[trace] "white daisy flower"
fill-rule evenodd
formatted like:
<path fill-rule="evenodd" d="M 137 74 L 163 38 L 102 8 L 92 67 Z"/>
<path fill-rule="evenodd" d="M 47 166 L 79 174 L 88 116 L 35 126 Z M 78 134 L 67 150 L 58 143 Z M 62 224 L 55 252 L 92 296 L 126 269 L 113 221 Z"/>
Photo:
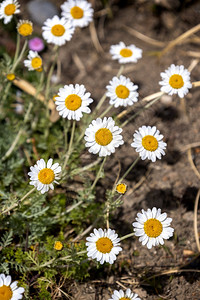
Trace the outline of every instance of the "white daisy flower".
<path fill-rule="evenodd" d="M 134 45 L 127 46 L 122 42 L 120 42 L 120 43 L 116 45 L 112 45 L 110 49 L 110 52 L 112 56 L 112 59 L 117 60 L 121 63 L 138 62 L 136 61 L 142 57 L 142 49 L 138 48 Z"/>
<path fill-rule="evenodd" d="M 44 22 L 44 26 L 42 28 L 43 32 L 42 33 L 43 37 L 47 42 L 48 43 L 52 43 L 59 46 L 63 45 L 67 42 L 65 41 L 70 41 L 74 32 L 74 28 L 69 20 L 67 20 L 64 18 L 59 18 L 58 16 L 54 16 L 52 19 L 48 19 Z"/>
<path fill-rule="evenodd" d="M 142 208 L 142 213 L 138 213 L 137 216 L 136 220 L 137 222 L 132 223 L 134 230 L 136 236 L 139 236 L 139 241 L 142 242 L 142 245 L 147 245 L 147 248 L 151 250 L 152 246 L 156 246 L 160 244 L 163 245 L 164 243 L 164 239 L 168 239 L 173 236 L 174 229 L 170 227 L 172 220 L 171 218 L 167 218 L 167 214 L 165 213 L 161 214 L 161 210 L 162 209 L 153 207 L 153 209 L 148 209 L 145 212 Z"/>
<path fill-rule="evenodd" d="M 14 0 L 4 0 L 0 5 L 0 19 L 4 19 L 4 24 L 8 24 L 11 20 L 14 14 L 16 14 L 20 13 L 19 5 L 18 1 Z"/>
<path fill-rule="evenodd" d="M 84 112 L 85 113 L 90 113 L 91 111 L 88 105 L 94 101 L 90 97 L 90 93 L 86 91 L 84 85 L 82 85 L 76 84 L 75 86 L 71 84 L 69 85 L 65 85 L 64 88 L 60 88 L 57 97 L 55 97 L 56 100 L 55 105 L 56 103 L 56 108 L 60 115 L 64 118 L 75 120 L 78 121 L 82 118 Z"/>
<path fill-rule="evenodd" d="M 163 80 L 158 83 L 162 86 L 160 90 L 170 95 L 177 94 L 178 94 L 179 97 L 183 98 L 189 91 L 188 89 L 193 87 L 190 81 L 190 73 L 186 68 L 185 70 L 183 65 L 179 66 L 175 66 L 173 63 L 169 68 L 160 74 Z"/>
<path fill-rule="evenodd" d="M 105 119 L 97 118 L 97 119 L 92 121 L 92 122 L 86 130 L 84 140 L 85 138 L 86 142 L 85 146 L 89 148 L 89 152 L 95 154 L 99 153 L 100 157 L 104 156 L 108 156 L 115 152 L 115 149 L 124 143 L 121 133 L 122 129 L 117 126 L 115 126 L 115 124 L 114 120 L 110 117 L 109 118 L 105 117 L 103 118 Z"/>
<path fill-rule="evenodd" d="M 18 287 L 17 284 L 19 282 L 15 281 L 12 284 L 11 281 L 12 280 L 10 275 L 6 276 L 5 274 L 0 274 L 0 299 L 3 300 L 15 300 L 22 299 L 23 295 L 22 295 L 24 292 L 24 288 L 22 287 Z"/>
<path fill-rule="evenodd" d="M 116 259 L 116 257 L 122 249 L 120 246 L 120 238 L 118 238 L 118 234 L 115 233 L 115 230 L 111 230 L 110 227 L 107 231 L 106 229 L 102 230 L 101 228 L 99 229 L 94 229 L 94 233 L 91 233 L 89 237 L 86 238 L 87 242 L 86 241 L 87 251 L 87 255 L 93 259 L 95 259 L 101 263 L 99 264 L 103 264 L 104 262 L 108 262 L 109 264 L 113 264 Z"/>
<path fill-rule="evenodd" d="M 109 103 L 115 107 L 123 106 L 125 107 L 128 105 L 132 105 L 139 100 L 137 98 L 139 94 L 136 91 L 138 87 L 138 86 L 133 84 L 130 79 L 125 77 L 126 76 L 121 75 L 119 78 L 115 76 L 110 82 L 109 80 L 110 85 L 106 86 L 106 87 L 108 91 L 106 94 L 110 99 Z"/>
<path fill-rule="evenodd" d="M 27 67 L 29 71 L 41 69 L 42 67 L 42 59 L 39 55 L 37 51 L 34 51 L 30 50 L 28 55 L 28 59 L 23 61 L 25 62 L 24 63 L 25 67 Z"/>
<path fill-rule="evenodd" d="M 88 25 L 93 19 L 93 10 L 91 5 L 88 1 L 82 0 L 69 0 L 65 2 L 61 5 L 62 12 L 61 15 L 67 19 L 69 19 L 74 27 L 83 27 L 88 26 Z"/>
<path fill-rule="evenodd" d="M 135 148 L 136 148 L 136 152 L 139 152 L 139 154 L 142 160 L 148 159 L 155 163 L 156 159 L 156 158 L 161 159 L 161 154 L 165 156 L 165 150 L 167 145 L 166 143 L 162 141 L 163 137 L 163 135 L 161 135 L 159 130 L 154 126 L 153 127 L 147 126 L 143 126 L 136 130 L 136 131 L 133 136 L 134 136 L 133 143 L 130 145 Z"/>
<path fill-rule="evenodd" d="M 46 164 L 43 158 L 37 161 L 35 165 L 30 167 L 31 172 L 27 173 L 30 177 L 30 185 L 34 185 L 37 189 L 39 191 L 43 194 L 49 190 L 49 188 L 53 190 L 54 190 L 53 182 L 58 183 L 56 180 L 60 179 L 58 175 L 61 171 L 61 168 L 58 163 L 53 164 L 53 160 L 51 157 Z"/>
<path fill-rule="evenodd" d="M 113 297 L 108 300 L 141 300 L 138 296 L 138 294 L 132 293 L 130 289 L 128 289 L 124 292 L 123 290 L 114 290 L 114 292 L 112 296 Z"/>

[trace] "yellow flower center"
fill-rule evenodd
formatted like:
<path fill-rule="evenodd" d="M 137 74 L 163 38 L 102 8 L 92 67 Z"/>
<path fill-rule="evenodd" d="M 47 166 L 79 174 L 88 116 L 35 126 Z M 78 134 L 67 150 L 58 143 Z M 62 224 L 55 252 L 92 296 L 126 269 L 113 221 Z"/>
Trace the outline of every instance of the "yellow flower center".
<path fill-rule="evenodd" d="M 70 10 L 70 12 L 71 14 L 74 19 L 81 19 L 82 18 L 84 13 L 83 9 L 79 8 L 81 7 L 75 6 Z"/>
<path fill-rule="evenodd" d="M 142 145 L 146 150 L 151 151 L 151 152 L 156 150 L 158 147 L 158 142 L 156 138 L 155 137 L 151 135 L 148 135 L 142 138 Z"/>
<path fill-rule="evenodd" d="M 43 168 L 45 169 L 40 170 L 38 174 L 38 178 L 41 183 L 46 184 L 50 184 L 54 181 L 55 175 L 52 169 L 48 168 Z"/>
<path fill-rule="evenodd" d="M 54 249 L 59 251 L 62 250 L 63 246 L 63 245 L 60 241 L 56 241 L 54 245 Z"/>
<path fill-rule="evenodd" d="M 126 185 L 122 183 L 123 184 L 118 184 L 116 188 L 117 192 L 123 194 L 126 192 Z"/>
<path fill-rule="evenodd" d="M 118 300 L 131 300 L 131 298 L 127 297 L 123 297 Z"/>
<path fill-rule="evenodd" d="M 118 97 L 124 99 L 125 99 L 129 96 L 130 92 L 128 88 L 127 87 L 123 85 L 120 85 L 116 87 L 115 92 L 117 96 Z"/>
<path fill-rule="evenodd" d="M 9 4 L 5 7 L 4 11 L 7 16 L 10 16 L 14 14 L 16 10 L 16 8 L 15 4 Z"/>
<path fill-rule="evenodd" d="M 11 73 L 9 74 L 7 74 L 6 78 L 11 81 L 13 81 L 15 78 L 15 74 Z"/>
<path fill-rule="evenodd" d="M 72 94 L 68 96 L 65 100 L 65 105 L 67 109 L 74 111 L 81 107 L 82 101 L 82 100 L 79 96 L 75 94 Z"/>
<path fill-rule="evenodd" d="M 31 60 L 31 64 L 34 69 L 38 69 L 41 68 L 42 64 L 42 59 L 39 57 L 35 57 Z"/>
<path fill-rule="evenodd" d="M 99 238 L 96 242 L 96 247 L 98 251 L 105 254 L 106 253 L 110 253 L 110 251 L 111 251 L 113 247 L 113 243 L 112 242 L 109 238 L 105 237 L 101 237 L 103 238 Z"/>
<path fill-rule="evenodd" d="M 19 34 L 23 36 L 27 36 L 31 35 L 33 31 L 33 27 L 31 23 L 21 23 L 23 24 L 19 25 L 18 30 Z"/>
<path fill-rule="evenodd" d="M 57 37 L 63 36 L 64 32 L 65 34 L 65 29 L 63 25 L 57 24 L 58 25 L 54 25 L 51 29 L 51 33 L 55 36 L 59 36 Z"/>
<path fill-rule="evenodd" d="M 12 289 L 8 286 L 4 285 L 0 287 L 0 299 L 3 300 L 9 300 L 11 299 L 13 294 Z"/>
<path fill-rule="evenodd" d="M 175 74 L 171 76 L 169 80 L 169 84 L 170 84 L 172 88 L 177 89 L 181 88 L 182 86 L 183 88 L 184 82 L 182 76 L 177 74 Z"/>
<path fill-rule="evenodd" d="M 113 136 L 110 130 L 106 128 L 102 128 L 98 130 L 95 134 L 95 140 L 99 145 L 104 146 L 108 145 L 113 139 Z"/>
<path fill-rule="evenodd" d="M 122 49 L 121 48 L 120 54 L 121 56 L 126 57 L 130 57 L 134 54 L 133 53 L 130 49 L 126 48 Z"/>
<path fill-rule="evenodd" d="M 156 238 L 157 237 L 162 233 L 163 227 L 160 221 L 156 219 L 152 218 L 148 220 L 144 223 L 144 230 L 146 234 L 148 237 L 152 237 Z"/>

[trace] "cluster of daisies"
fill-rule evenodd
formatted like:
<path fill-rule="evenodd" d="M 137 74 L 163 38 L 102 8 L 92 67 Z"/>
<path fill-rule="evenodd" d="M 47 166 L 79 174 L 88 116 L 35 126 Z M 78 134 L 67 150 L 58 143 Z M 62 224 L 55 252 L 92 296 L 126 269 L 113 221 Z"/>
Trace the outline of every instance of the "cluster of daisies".
<path fill-rule="evenodd" d="M 76 27 L 85 27 L 92 21 L 93 15 L 93 10 L 90 3 L 85 0 L 68 0 L 61 5 L 61 18 L 57 16 L 46 20 L 42 28 L 42 35 L 47 43 L 51 43 L 57 46 L 61 46 L 71 39 Z M 136 221 L 132 223 L 135 236 L 139 237 L 139 241 L 149 249 L 160 244 L 163 245 L 165 240 L 173 236 L 174 229 L 170 227 L 172 219 L 167 217 L 167 213 L 161 213 L 161 208 L 152 208 L 137 214 Z M 108 156 L 115 152 L 116 148 L 124 144 L 122 134 L 122 128 L 116 125 L 113 117 L 105 117 L 93 120 L 86 130 L 84 138 L 89 152 L 102 157 Z M 58 93 L 54 97 L 56 108 L 60 116 L 69 120 L 80 121 L 84 113 L 88 114 L 92 112 L 89 106 L 93 101 L 89 92 L 87 92 L 84 85 L 74 84 L 69 84 L 59 89 Z M 86 240 L 87 252 L 88 258 L 95 259 L 101 264 L 106 263 L 113 264 L 122 249 L 120 244 L 121 240 L 115 230 L 98 228 L 94 230 Z M 133 135 L 133 141 L 131 145 L 138 152 L 141 159 L 143 160 L 147 159 L 153 162 L 165 155 L 165 150 L 167 145 L 163 140 L 163 136 L 155 126 L 141 126 Z M 139 95 L 137 91 L 138 87 L 128 78 L 122 75 L 118 77 L 114 76 L 106 87 L 106 95 L 109 99 L 109 104 L 115 108 L 131 106 L 138 101 Z M 54 184 L 60 179 L 61 167 L 58 163 L 54 163 L 51 157 L 46 163 L 43 159 L 38 160 L 35 165 L 30 167 L 30 184 L 43 194 L 54 188 Z M 182 66 L 175 66 L 173 63 L 168 69 L 161 73 L 162 81 L 158 82 L 161 86 L 161 91 L 170 95 L 177 94 L 180 98 L 184 97 L 192 86 L 190 79 L 190 72 Z M 133 45 L 126 46 L 122 41 L 119 44 L 111 46 L 110 51 L 112 58 L 123 64 L 132 62 L 135 63 L 142 57 L 142 50 Z M 17 282 L 11 283 L 11 277 L 0 274 L 0 297 L 6 300 L 11 299 L 21 299 L 24 288 L 17 288 Z M 42 71 L 43 65 L 42 59 L 38 52 L 42 50 L 44 47 L 39 40 L 34 40 L 35 46 L 34 50 L 30 50 L 24 64 L 30 71 Z M 3 19 L 5 24 L 9 23 L 14 15 L 20 12 L 18 0 L 5 0 L 0 5 L 0 19 Z M 30 36 L 33 30 L 33 26 L 32 22 L 25 20 L 20 20 L 17 26 L 17 30 L 19 34 L 25 37 Z M 118 300 L 122 299 L 135 300 L 140 299 L 128 289 L 124 292 L 115 290 L 111 300 Z M 116 190 L 120 193 L 125 193 L 127 187 L 123 184 L 119 184 Z M 62 245 L 56 242 L 55 249 L 62 250 Z"/>

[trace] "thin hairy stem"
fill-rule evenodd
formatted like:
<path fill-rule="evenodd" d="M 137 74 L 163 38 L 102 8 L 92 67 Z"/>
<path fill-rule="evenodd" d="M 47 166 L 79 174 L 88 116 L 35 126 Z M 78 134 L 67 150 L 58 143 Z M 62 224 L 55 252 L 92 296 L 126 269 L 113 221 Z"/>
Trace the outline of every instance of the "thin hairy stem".
<path fill-rule="evenodd" d="M 91 187 L 91 192 L 93 190 L 96 185 L 97 182 L 100 177 L 100 175 L 104 166 L 106 159 L 106 157 L 105 157 L 102 162 L 98 172 L 94 181 Z"/>
<path fill-rule="evenodd" d="M 8 208 L 3 211 L 2 210 L 2 214 L 4 214 L 12 210 L 16 207 L 18 207 L 19 204 L 23 202 L 26 198 L 36 190 L 36 187 L 35 187 L 32 189 L 26 194 L 16 203 L 12 205 L 12 206 Z"/>
<path fill-rule="evenodd" d="M 70 139 L 69 146 L 67 153 L 65 157 L 65 160 L 63 166 L 63 170 L 65 170 L 67 163 L 71 154 L 73 150 L 72 146 L 74 137 L 76 123 L 75 119 L 72 124 L 72 128 L 71 135 Z"/>

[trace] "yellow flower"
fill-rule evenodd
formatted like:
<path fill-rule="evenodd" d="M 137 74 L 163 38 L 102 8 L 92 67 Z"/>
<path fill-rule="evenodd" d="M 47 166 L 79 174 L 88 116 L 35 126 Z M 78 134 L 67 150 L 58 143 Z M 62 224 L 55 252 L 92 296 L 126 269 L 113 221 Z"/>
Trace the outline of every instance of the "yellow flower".
<path fill-rule="evenodd" d="M 127 190 L 127 185 L 123 183 L 119 184 L 116 186 L 116 191 L 121 194 L 125 194 L 125 193 Z"/>
<path fill-rule="evenodd" d="M 25 20 L 20 20 L 17 25 L 17 30 L 19 34 L 25 37 L 30 36 L 32 34 L 33 30 L 33 25 L 31 21 Z"/>
<path fill-rule="evenodd" d="M 63 245 L 60 241 L 56 241 L 54 245 L 54 249 L 59 251 L 62 250 L 63 246 Z"/>
<path fill-rule="evenodd" d="M 15 78 L 15 74 L 11 73 L 7 74 L 6 78 L 10 81 L 13 81 Z"/>

